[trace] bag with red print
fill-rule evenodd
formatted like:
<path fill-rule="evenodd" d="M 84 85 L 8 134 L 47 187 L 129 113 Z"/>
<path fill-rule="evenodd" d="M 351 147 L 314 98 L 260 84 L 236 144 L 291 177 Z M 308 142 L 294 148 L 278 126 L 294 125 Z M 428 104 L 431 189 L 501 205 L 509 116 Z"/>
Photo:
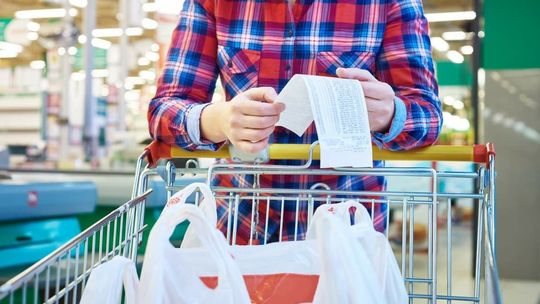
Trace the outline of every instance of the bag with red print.
<path fill-rule="evenodd" d="M 309 228 L 312 232 L 309 239 L 304 241 L 274 243 L 251 246 L 227 246 L 241 272 L 252 303 L 384 303 L 373 269 L 369 263 L 367 255 L 355 240 L 351 228 L 341 222 L 337 216 L 324 211 L 315 214 Z M 189 253 L 190 266 L 197 269 L 197 274 L 209 289 L 217 285 L 219 281 L 215 264 L 210 262 L 208 253 L 200 246 L 195 227 L 189 227 L 181 247 L 176 253 L 177 257 L 171 260 L 184 260 L 184 255 Z M 216 226 L 216 210 L 215 200 L 210 189 L 205 184 L 192 184 L 173 196 L 169 201 L 166 208 L 179 204 L 185 204 L 186 199 L 198 189 L 202 195 L 199 207 L 210 224 Z"/>

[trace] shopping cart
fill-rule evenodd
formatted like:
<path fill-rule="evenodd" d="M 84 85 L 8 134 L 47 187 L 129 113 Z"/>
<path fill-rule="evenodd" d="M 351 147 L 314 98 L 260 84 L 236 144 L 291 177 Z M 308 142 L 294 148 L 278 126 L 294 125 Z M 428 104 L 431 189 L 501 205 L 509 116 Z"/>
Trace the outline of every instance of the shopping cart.
<path fill-rule="evenodd" d="M 209 184 L 212 178 L 224 174 L 251 175 L 255 183 L 248 187 L 212 187 L 217 199 L 227 201 L 229 223 L 226 236 L 229 243 L 235 244 L 239 204 L 249 204 L 255 212 L 251 212 L 251 230 L 256 240 L 256 225 L 263 225 L 266 232 L 269 218 L 258 214 L 259 204 L 277 203 L 283 209 L 288 204 L 306 207 L 310 215 L 317 204 L 339 202 L 351 197 L 373 209 L 377 204 L 386 204 L 390 209 L 401 212 L 400 240 L 396 254 L 410 298 L 410 303 L 453 303 L 458 302 L 481 303 L 502 303 L 495 258 L 495 152 L 492 145 L 458 146 L 435 146 L 408 152 L 388 152 L 374 148 L 373 159 L 413 161 L 424 160 L 474 162 L 478 170 L 470 172 L 439 172 L 431 168 L 413 167 L 392 167 L 365 169 L 314 169 L 311 163 L 319 158 L 319 145 L 271 145 L 266 153 L 252 159 L 252 163 L 215 164 L 206 168 L 199 168 L 196 161 L 188 161 L 186 168 L 175 168 L 172 158 L 238 158 L 225 148 L 217 152 L 189 152 L 153 142 L 138 159 L 131 200 L 121 206 L 58 249 L 0 287 L 0 303 L 77 303 L 92 269 L 119 254 L 141 263 L 143 233 L 148 227 L 145 223 L 145 200 L 151 191 L 148 187 L 149 178 L 158 175 L 164 179 L 168 197 L 179 190 L 174 181 L 185 175 L 205 175 Z M 270 175 L 299 175 L 398 176 L 413 179 L 427 179 L 431 187 L 426 191 L 348 191 L 332 189 L 321 182 L 308 189 L 264 189 L 257 182 L 261 176 Z M 466 292 L 456 290 L 453 277 L 456 267 L 453 263 L 454 228 L 450 204 L 451 200 L 466 198 L 474 201 L 478 211 L 476 233 L 472 233 L 475 240 L 474 257 L 470 287 Z M 475 185 L 474 191 L 467 193 L 441 193 L 436 189 L 441 179 L 468 179 Z M 427 252 L 415 250 L 415 223 L 422 217 L 427 217 Z M 265 159 L 305 160 L 304 165 L 294 166 L 264 165 Z M 429 211 L 422 216 L 414 212 L 421 205 Z M 283 222 L 281 217 L 279 242 L 282 238 Z M 155 167 L 158 160 L 165 161 L 165 165 Z M 441 223 L 440 214 L 446 214 L 446 219 Z"/>

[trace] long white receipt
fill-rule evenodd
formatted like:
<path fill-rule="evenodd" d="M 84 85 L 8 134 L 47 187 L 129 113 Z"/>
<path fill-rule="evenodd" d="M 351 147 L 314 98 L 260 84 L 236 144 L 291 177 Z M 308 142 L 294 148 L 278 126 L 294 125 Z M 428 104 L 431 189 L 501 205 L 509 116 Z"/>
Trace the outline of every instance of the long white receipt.
<path fill-rule="evenodd" d="M 277 101 L 284 103 L 286 108 L 276 125 L 284 127 L 292 131 L 299 136 L 303 135 L 314 119 L 321 148 L 321 168 L 348 167 L 373 167 L 371 137 L 367 109 L 362 87 L 358 81 L 354 80 L 298 74 L 293 76 L 279 95 Z"/>

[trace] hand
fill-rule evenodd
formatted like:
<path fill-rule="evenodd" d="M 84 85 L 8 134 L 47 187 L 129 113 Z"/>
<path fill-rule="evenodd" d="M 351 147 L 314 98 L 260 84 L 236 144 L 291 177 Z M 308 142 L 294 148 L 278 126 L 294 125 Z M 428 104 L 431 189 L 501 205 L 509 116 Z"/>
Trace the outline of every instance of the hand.
<path fill-rule="evenodd" d="M 238 95 L 229 102 L 223 103 L 219 103 L 206 107 L 202 114 L 201 120 L 205 120 L 201 124 L 202 133 L 204 137 L 214 142 L 219 142 L 227 139 L 237 148 L 245 152 L 254 153 L 261 151 L 268 145 L 269 136 L 273 133 L 280 114 L 285 108 L 284 104 L 274 102 L 278 95 L 273 88 L 267 87 L 262 88 L 252 88 Z M 212 131 L 209 129 L 214 129 L 217 133 Z M 215 121 L 212 117 L 216 117 Z"/>
<path fill-rule="evenodd" d="M 370 127 L 371 131 L 386 133 L 390 127 L 394 116 L 395 106 L 394 102 L 395 94 L 392 88 L 386 83 L 378 81 L 369 71 L 356 68 L 338 68 L 336 72 L 337 76 L 341 78 L 359 80 L 364 91 L 368 113 Z"/>

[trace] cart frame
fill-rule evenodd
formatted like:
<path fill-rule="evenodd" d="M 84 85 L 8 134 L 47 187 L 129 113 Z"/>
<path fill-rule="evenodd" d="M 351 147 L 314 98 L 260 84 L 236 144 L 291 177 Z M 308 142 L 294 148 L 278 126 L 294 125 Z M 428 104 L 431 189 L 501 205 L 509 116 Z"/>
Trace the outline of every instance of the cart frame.
<path fill-rule="evenodd" d="M 298 225 L 307 224 L 298 222 L 299 206 L 307 208 L 309 221 L 317 204 L 344 201 L 347 196 L 373 208 L 377 204 L 386 204 L 388 208 L 397 208 L 402 211 L 400 263 L 411 303 L 465 302 L 478 303 L 484 300 L 488 303 L 502 303 L 496 261 L 495 242 L 496 238 L 495 223 L 495 150 L 491 144 L 470 146 L 435 146 L 413 151 L 393 152 L 374 149 L 374 160 L 406 160 L 455 161 L 475 162 L 479 168 L 474 172 L 439 172 L 431 168 L 418 168 L 320 169 L 312 167 L 312 162 L 321 156 L 317 143 L 310 145 L 271 145 L 267 154 L 270 159 L 287 159 L 306 160 L 301 166 L 281 166 L 260 164 L 215 164 L 206 169 L 198 167 L 195 161 L 189 160 L 185 168 L 175 168 L 171 158 L 231 158 L 231 152 L 226 148 L 216 152 L 201 151 L 189 152 L 154 141 L 137 160 L 131 200 L 122 205 L 68 242 L 0 287 L 0 303 L 47 303 L 77 303 L 88 277 L 95 267 L 117 255 L 122 255 L 136 262 L 141 261 L 139 249 L 145 228 L 145 200 L 153 189 L 148 189 L 149 178 L 158 175 L 164 179 L 168 198 L 178 189 L 174 181 L 184 175 L 206 174 L 208 185 L 214 176 L 225 174 L 241 174 L 254 176 L 254 185 L 247 187 L 212 187 L 217 199 L 226 201 L 229 207 L 228 211 L 227 240 L 235 246 L 239 204 L 251 203 L 251 235 L 249 245 L 257 236 L 259 224 L 264 226 L 264 244 L 268 225 L 268 211 L 263 219 L 258 218 L 259 204 L 281 203 L 282 212 L 285 204 L 296 204 L 295 238 Z M 346 191 L 331 188 L 321 182 L 308 189 L 277 189 L 261 188 L 258 182 L 261 175 L 325 175 L 400 176 L 414 178 L 426 178 L 430 180 L 431 191 Z M 452 278 L 452 237 L 453 227 L 450 201 L 454 198 L 465 198 L 475 200 L 478 208 L 474 273 L 474 280 L 471 294 L 459 295 L 453 293 Z M 428 211 L 427 271 L 421 274 L 415 267 L 415 242 L 414 235 L 416 206 L 426 206 Z M 439 193 L 437 186 L 440 179 L 469 179 L 477 185 L 472 193 Z M 438 214 L 446 212 L 446 255 L 440 253 Z M 446 259 L 446 277 L 441 277 L 439 260 Z M 283 218 L 281 214 L 278 242 L 282 240 Z M 485 277 L 484 298 L 481 298 L 481 279 Z M 159 159 L 167 160 L 165 166 L 155 166 Z M 446 284 L 439 284 L 442 279 L 446 279 Z"/>

